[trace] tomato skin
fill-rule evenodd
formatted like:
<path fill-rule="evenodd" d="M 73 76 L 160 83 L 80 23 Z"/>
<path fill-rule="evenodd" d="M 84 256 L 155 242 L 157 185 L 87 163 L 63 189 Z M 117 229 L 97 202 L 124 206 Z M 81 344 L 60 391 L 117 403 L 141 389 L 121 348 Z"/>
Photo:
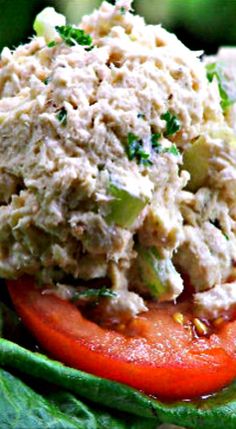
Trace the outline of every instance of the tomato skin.
<path fill-rule="evenodd" d="M 209 338 L 203 338 L 193 339 L 191 332 L 175 322 L 172 316 L 177 307 L 170 304 L 158 309 L 152 309 L 131 321 L 127 327 L 128 336 L 110 329 L 103 328 L 85 318 L 76 306 L 51 294 L 42 294 L 40 290 L 35 287 L 32 280 L 27 277 L 17 281 L 8 281 L 8 288 L 14 304 L 19 315 L 41 345 L 54 357 L 71 366 L 99 376 L 127 384 L 145 392 L 162 398 L 171 399 L 191 398 L 211 393 L 225 386 L 236 376 L 236 322 L 229 322 L 218 334 L 214 334 Z"/>

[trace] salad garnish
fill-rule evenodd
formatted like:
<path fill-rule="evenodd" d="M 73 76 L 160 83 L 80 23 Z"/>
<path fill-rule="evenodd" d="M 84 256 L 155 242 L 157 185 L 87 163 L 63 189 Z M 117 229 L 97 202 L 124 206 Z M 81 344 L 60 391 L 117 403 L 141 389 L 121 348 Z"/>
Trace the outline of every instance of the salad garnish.
<path fill-rule="evenodd" d="M 57 26 L 55 27 L 60 36 L 63 40 L 68 46 L 74 46 L 77 44 L 85 46 L 91 46 L 92 44 L 92 38 L 90 35 L 85 33 L 85 31 L 75 27 L 71 25 L 64 25 L 62 26 Z"/>

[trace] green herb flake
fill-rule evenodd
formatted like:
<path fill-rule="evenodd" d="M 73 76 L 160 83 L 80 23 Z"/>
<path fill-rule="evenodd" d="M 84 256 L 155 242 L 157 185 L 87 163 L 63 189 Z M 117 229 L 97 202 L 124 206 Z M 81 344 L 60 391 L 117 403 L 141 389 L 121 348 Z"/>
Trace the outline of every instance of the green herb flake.
<path fill-rule="evenodd" d="M 48 77 L 44 79 L 43 83 L 46 85 L 48 85 L 49 81 L 50 83 L 50 78 L 48 75 Z"/>
<path fill-rule="evenodd" d="M 92 288 L 80 291 L 76 291 L 72 299 L 73 302 L 81 300 L 97 300 L 101 298 L 112 298 L 117 296 L 117 294 L 113 291 L 112 290 L 107 288 L 105 286 L 99 289 L 92 289 Z"/>
<path fill-rule="evenodd" d="M 94 50 L 94 46 L 92 45 L 90 46 L 85 48 L 85 51 L 90 52 L 93 48 Z"/>
<path fill-rule="evenodd" d="M 172 146 L 170 148 L 166 149 L 165 150 L 166 153 L 169 153 L 173 155 L 178 156 L 180 155 L 180 153 L 178 149 L 175 144 L 172 144 Z"/>
<path fill-rule="evenodd" d="M 138 113 L 137 116 L 138 119 L 145 119 L 145 114 L 141 113 Z"/>
<path fill-rule="evenodd" d="M 159 133 L 154 133 L 153 135 L 152 133 L 151 140 L 152 149 L 157 153 L 161 153 L 162 151 L 162 147 L 159 141 L 160 137 L 161 139 L 161 134 Z"/>
<path fill-rule="evenodd" d="M 85 33 L 84 30 L 79 29 L 74 27 L 70 25 L 65 25 L 63 26 L 57 26 L 55 27 L 60 36 L 63 40 L 68 46 L 73 46 L 77 45 L 90 46 L 92 45 L 92 39 L 90 35 Z"/>
<path fill-rule="evenodd" d="M 172 144 L 171 147 L 167 148 L 163 147 L 160 142 L 159 139 L 161 138 L 161 134 L 157 133 L 153 133 L 151 137 L 151 142 L 152 148 L 155 152 L 159 154 L 164 153 L 169 153 L 173 155 L 178 156 L 180 155 L 180 153 L 175 144 Z"/>
<path fill-rule="evenodd" d="M 125 15 L 126 11 L 126 8 L 125 7 L 121 7 L 120 9 L 120 13 L 121 15 Z"/>
<path fill-rule="evenodd" d="M 65 108 L 63 108 L 65 107 L 61 108 L 59 112 L 56 114 L 56 118 L 57 118 L 61 125 L 66 126 L 67 122 L 67 112 Z"/>
<path fill-rule="evenodd" d="M 161 119 L 166 121 L 166 125 L 165 136 L 170 136 L 174 134 L 180 130 L 180 122 L 176 116 L 171 114 L 168 110 L 166 113 L 161 115 Z"/>
<path fill-rule="evenodd" d="M 150 153 L 144 151 L 143 144 L 142 140 L 132 133 L 129 133 L 127 139 L 127 155 L 130 161 L 135 160 L 136 160 L 137 163 L 145 166 L 152 165 L 152 161 L 150 159 Z"/>
<path fill-rule="evenodd" d="M 56 41 L 52 41 L 54 40 L 51 41 L 47 43 L 47 47 L 51 48 L 56 46 L 57 45 Z"/>
<path fill-rule="evenodd" d="M 236 99 L 231 97 L 229 89 L 228 84 L 229 83 L 224 71 L 223 65 L 219 63 L 210 63 L 206 65 L 206 70 L 208 81 L 211 82 L 213 81 L 214 77 L 217 79 L 219 90 L 221 101 L 221 106 L 223 111 L 226 111 L 236 100 Z"/>

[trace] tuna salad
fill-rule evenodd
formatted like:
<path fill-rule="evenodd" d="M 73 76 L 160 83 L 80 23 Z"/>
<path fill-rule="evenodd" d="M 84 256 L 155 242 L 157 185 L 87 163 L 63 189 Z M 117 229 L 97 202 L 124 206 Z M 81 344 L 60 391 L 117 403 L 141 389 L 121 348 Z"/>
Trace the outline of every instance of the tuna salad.
<path fill-rule="evenodd" d="M 100 8 L 82 19 L 78 26 L 67 25 L 63 16 L 48 8 L 38 15 L 34 25 L 36 34 L 28 43 L 13 50 L 4 47 L 1 55 L 0 68 L 0 278 L 15 279 L 31 274 L 42 284 L 51 286 L 50 290 L 67 299 L 96 290 L 102 296 L 109 296 L 106 306 L 107 313 L 134 316 L 147 310 L 147 301 L 174 301 L 191 285 L 196 316 L 216 319 L 236 304 L 236 184 L 235 85 L 231 65 L 226 58 L 202 58 L 202 52 L 193 52 L 160 26 L 146 25 L 142 18 L 133 14 L 131 0 L 118 0 L 114 6 L 104 1 Z"/>

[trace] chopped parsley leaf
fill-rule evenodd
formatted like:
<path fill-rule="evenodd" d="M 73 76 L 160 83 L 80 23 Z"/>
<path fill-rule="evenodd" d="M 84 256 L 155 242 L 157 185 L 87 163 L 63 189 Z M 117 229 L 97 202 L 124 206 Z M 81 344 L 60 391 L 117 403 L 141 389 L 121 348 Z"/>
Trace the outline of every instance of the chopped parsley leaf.
<path fill-rule="evenodd" d="M 151 142 L 152 148 L 155 152 L 160 153 L 162 152 L 162 147 L 159 141 L 160 137 L 161 139 L 161 134 L 159 133 L 156 133 L 152 134 L 151 138 Z"/>
<path fill-rule="evenodd" d="M 47 43 L 47 47 L 51 48 L 56 46 L 58 44 L 56 42 L 52 40 L 53 41 L 51 41 Z"/>
<path fill-rule="evenodd" d="M 44 79 L 43 83 L 46 85 L 48 85 L 52 80 L 52 76 L 50 75 Z"/>
<path fill-rule="evenodd" d="M 98 163 L 98 167 L 97 165 L 99 171 L 103 171 L 105 168 L 105 164 L 103 163 L 99 164 Z"/>
<path fill-rule="evenodd" d="M 170 136 L 174 134 L 178 131 L 180 130 L 180 122 L 176 116 L 171 114 L 168 110 L 166 113 L 161 115 L 161 119 L 166 121 L 166 127 L 165 136 Z"/>
<path fill-rule="evenodd" d="M 63 106 L 58 113 L 57 112 L 56 116 L 58 120 L 61 124 L 61 125 L 65 126 L 67 123 L 67 112 L 65 108 Z"/>
<path fill-rule="evenodd" d="M 175 144 L 172 144 L 170 148 L 165 149 L 165 152 L 168 153 L 173 154 L 171 155 L 179 156 L 180 154 L 179 150 L 178 149 Z"/>
<path fill-rule="evenodd" d="M 55 27 L 57 31 L 65 43 L 70 46 L 74 46 L 78 44 L 84 46 L 88 46 L 92 45 L 92 39 L 90 35 L 85 33 L 84 30 L 79 29 L 74 27 L 70 25 L 65 25 L 61 26 L 57 26 Z"/>
<path fill-rule="evenodd" d="M 46 85 L 48 85 L 49 81 L 50 81 L 49 77 L 48 77 L 44 79 L 43 83 Z"/>
<path fill-rule="evenodd" d="M 72 299 L 73 301 L 77 301 L 83 299 L 87 299 L 91 300 L 91 299 L 108 298 L 116 297 L 117 295 L 115 292 L 110 289 L 109 289 L 104 286 L 105 287 L 103 287 L 99 289 L 88 289 L 80 291 L 76 291 Z"/>
<path fill-rule="evenodd" d="M 150 159 L 150 153 L 144 151 L 143 144 L 142 140 L 132 133 L 129 133 L 127 139 L 127 153 L 129 160 L 136 160 L 137 163 L 145 166 L 152 165 L 152 161 Z"/>
<path fill-rule="evenodd" d="M 164 148 L 159 141 L 160 137 L 161 139 L 161 134 L 157 133 L 151 135 L 151 142 L 152 148 L 155 152 L 159 154 L 162 153 L 169 153 L 173 155 L 178 156 L 180 155 L 180 153 L 175 144 L 172 144 L 171 147 L 168 148 Z"/>
<path fill-rule="evenodd" d="M 143 141 L 139 137 L 132 133 L 129 133 L 127 139 L 127 147 L 126 152 L 130 161 L 135 160 L 140 165 L 148 166 L 153 165 L 151 158 L 151 154 L 145 151 L 143 147 Z M 151 144 L 152 150 L 158 154 L 169 153 L 176 156 L 181 155 L 175 144 L 173 144 L 168 148 L 163 147 L 160 142 L 161 134 L 159 133 L 154 133 L 151 137 Z"/>
<path fill-rule="evenodd" d="M 94 50 L 94 45 L 92 45 L 87 47 L 86 46 L 85 51 L 90 52 L 93 48 Z"/>
<path fill-rule="evenodd" d="M 145 119 L 145 114 L 141 113 L 138 113 L 137 116 L 138 119 Z"/>
<path fill-rule="evenodd" d="M 206 67 L 207 77 L 209 82 L 213 81 L 214 77 L 217 79 L 221 101 L 221 106 L 223 111 L 226 111 L 228 107 L 232 105 L 236 100 L 230 95 L 229 89 L 227 85 L 228 81 L 223 68 L 223 65 L 218 63 L 210 63 L 206 65 Z"/>
<path fill-rule="evenodd" d="M 125 15 L 126 11 L 125 7 L 121 7 L 120 10 L 121 15 Z"/>

